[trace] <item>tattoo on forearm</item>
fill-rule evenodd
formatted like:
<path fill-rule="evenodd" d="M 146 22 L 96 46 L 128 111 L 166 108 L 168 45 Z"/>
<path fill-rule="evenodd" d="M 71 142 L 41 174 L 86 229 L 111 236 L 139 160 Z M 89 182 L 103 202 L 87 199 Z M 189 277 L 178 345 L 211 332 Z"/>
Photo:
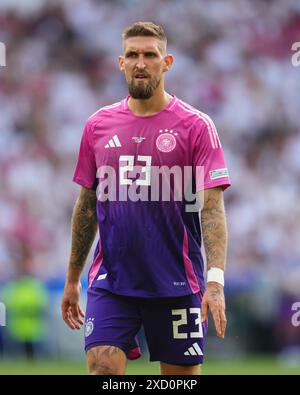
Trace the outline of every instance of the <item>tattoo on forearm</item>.
<path fill-rule="evenodd" d="M 211 191 L 208 195 L 207 199 L 205 203 L 205 207 L 202 211 L 201 218 L 203 237 L 203 241 L 206 254 L 207 264 L 207 268 L 214 267 L 218 267 L 224 270 L 225 266 L 227 250 L 227 232 L 225 211 L 223 199 L 222 195 L 216 191 Z"/>
<path fill-rule="evenodd" d="M 71 268 L 82 270 L 89 251 L 94 240 L 97 229 L 96 200 L 97 200 L 95 191 L 86 189 L 83 188 L 73 210 L 72 221 L 72 242 L 70 264 Z"/>

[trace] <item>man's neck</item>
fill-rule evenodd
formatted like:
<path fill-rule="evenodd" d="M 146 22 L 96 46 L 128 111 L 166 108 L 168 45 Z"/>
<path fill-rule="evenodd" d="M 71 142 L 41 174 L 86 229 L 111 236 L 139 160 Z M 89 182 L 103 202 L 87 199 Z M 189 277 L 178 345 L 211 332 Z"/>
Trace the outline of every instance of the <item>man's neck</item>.
<path fill-rule="evenodd" d="M 141 99 L 133 99 L 131 96 L 128 101 L 128 106 L 131 111 L 136 115 L 152 115 L 160 112 L 164 110 L 164 109 L 169 103 L 173 98 L 171 95 L 164 91 L 163 92 L 155 94 L 151 98 L 143 100 Z"/>

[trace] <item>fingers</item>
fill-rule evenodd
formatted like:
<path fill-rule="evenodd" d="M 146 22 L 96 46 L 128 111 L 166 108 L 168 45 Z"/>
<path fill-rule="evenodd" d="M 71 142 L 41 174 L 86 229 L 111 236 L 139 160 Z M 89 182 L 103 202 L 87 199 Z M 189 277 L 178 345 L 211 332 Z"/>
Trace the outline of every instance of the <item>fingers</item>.
<path fill-rule="evenodd" d="M 77 329 L 77 325 L 72 316 L 71 312 L 69 310 L 63 315 L 63 319 L 64 321 L 72 330 Z"/>
<path fill-rule="evenodd" d="M 67 322 L 70 328 L 74 330 L 75 329 L 79 330 L 81 327 L 81 325 L 75 320 L 77 319 L 74 319 L 72 312 L 72 310 L 70 309 L 67 314 L 68 320 L 68 322 Z"/>
<path fill-rule="evenodd" d="M 79 314 L 84 318 L 85 317 L 85 313 L 84 312 L 81 308 L 82 307 L 78 306 L 79 310 Z"/>
<path fill-rule="evenodd" d="M 209 283 L 207 284 L 207 288 L 203 296 L 202 302 L 201 313 L 202 322 L 206 320 L 208 315 L 208 309 L 211 312 L 214 322 L 215 327 L 217 334 L 220 338 L 225 338 L 225 333 L 227 322 L 225 312 L 225 300 L 223 288 L 217 284 Z"/>
<path fill-rule="evenodd" d="M 211 314 L 212 314 L 216 330 L 218 336 L 221 337 L 222 332 L 221 329 L 221 321 L 219 311 L 217 308 L 212 308 L 211 310 Z"/>
<path fill-rule="evenodd" d="M 70 307 L 64 312 L 63 317 L 63 318 L 65 322 L 70 328 L 74 330 L 75 329 L 80 329 L 80 325 L 77 323 L 73 317 L 72 312 Z"/>
<path fill-rule="evenodd" d="M 70 305 L 68 312 L 67 313 L 67 322 L 71 328 L 72 329 L 80 329 L 83 323 L 79 321 L 74 313 L 74 306 L 73 309 Z"/>
<path fill-rule="evenodd" d="M 225 337 L 225 333 L 227 324 L 227 321 L 224 309 L 222 309 L 220 313 L 221 325 L 221 337 L 223 338 Z"/>
<path fill-rule="evenodd" d="M 225 312 L 225 306 L 222 302 L 218 302 L 210 300 L 209 299 L 204 297 L 202 301 L 201 312 L 201 321 L 203 322 L 207 320 L 208 316 L 208 310 L 210 310 L 214 323 L 217 334 L 220 338 L 224 338 L 225 337 L 225 333 L 227 322 Z"/>
<path fill-rule="evenodd" d="M 73 304 L 75 305 L 71 305 L 71 311 L 73 320 L 79 324 L 80 324 L 80 328 L 82 324 L 83 326 L 83 321 L 81 317 L 80 310 L 82 309 L 80 309 L 78 304 Z"/>
<path fill-rule="evenodd" d="M 224 308 L 220 307 L 216 307 L 212 309 L 211 310 L 217 334 L 220 338 L 224 338 L 225 337 L 225 333 L 227 321 L 226 318 Z"/>
<path fill-rule="evenodd" d="M 205 299 L 203 299 L 201 309 L 201 318 L 202 322 L 206 321 L 207 320 L 208 306 L 208 305 Z"/>
<path fill-rule="evenodd" d="M 73 325 L 69 319 L 68 308 L 68 303 L 67 303 L 63 301 L 61 307 L 62 317 L 64 321 L 71 329 L 76 329 L 72 327 L 74 326 Z"/>
<path fill-rule="evenodd" d="M 78 304 L 72 305 L 71 305 L 67 303 L 63 303 L 62 306 L 62 315 L 63 319 L 68 326 L 72 329 L 77 329 L 79 330 L 84 323 L 81 317 L 79 316 L 84 316 L 83 312 Z"/>

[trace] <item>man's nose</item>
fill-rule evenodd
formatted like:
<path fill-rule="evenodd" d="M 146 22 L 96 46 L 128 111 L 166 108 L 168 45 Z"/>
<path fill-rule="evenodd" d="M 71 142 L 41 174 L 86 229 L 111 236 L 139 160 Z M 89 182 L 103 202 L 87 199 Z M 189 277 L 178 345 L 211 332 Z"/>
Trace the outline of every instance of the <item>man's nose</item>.
<path fill-rule="evenodd" d="M 141 54 L 140 54 L 137 61 L 137 67 L 142 69 L 145 68 L 144 56 Z"/>

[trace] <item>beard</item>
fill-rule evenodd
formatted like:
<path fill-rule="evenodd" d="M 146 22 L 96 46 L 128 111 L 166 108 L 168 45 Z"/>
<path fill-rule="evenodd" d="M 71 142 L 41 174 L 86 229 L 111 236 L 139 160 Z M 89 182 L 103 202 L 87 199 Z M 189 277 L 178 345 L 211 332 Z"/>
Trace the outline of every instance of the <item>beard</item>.
<path fill-rule="evenodd" d="M 153 96 L 153 95 L 155 91 L 159 85 L 161 80 L 157 78 L 151 78 L 150 77 L 149 82 L 143 81 L 136 81 L 133 77 L 128 83 L 127 81 L 128 89 L 129 93 L 132 98 L 136 99 L 140 99 L 144 100 L 148 99 Z"/>

